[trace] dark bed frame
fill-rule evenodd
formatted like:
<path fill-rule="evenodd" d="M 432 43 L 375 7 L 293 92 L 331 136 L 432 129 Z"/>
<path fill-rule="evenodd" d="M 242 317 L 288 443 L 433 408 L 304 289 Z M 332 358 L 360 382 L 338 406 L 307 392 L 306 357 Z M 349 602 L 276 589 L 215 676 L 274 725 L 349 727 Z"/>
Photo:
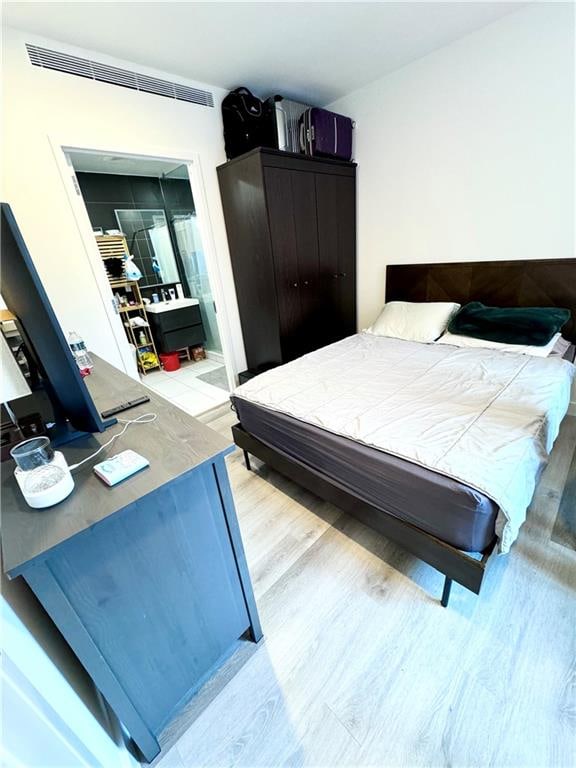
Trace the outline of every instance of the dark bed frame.
<path fill-rule="evenodd" d="M 441 264 L 389 265 L 386 272 L 386 301 L 454 301 L 464 304 L 470 301 L 478 301 L 495 306 L 552 306 L 570 308 L 572 317 L 563 330 L 563 336 L 576 343 L 576 259 L 551 260 L 445 263 Z M 250 469 L 250 453 L 296 483 L 352 515 L 445 575 L 441 603 L 445 608 L 448 604 L 452 582 L 456 581 L 475 593 L 479 594 L 489 558 L 496 546 L 496 536 L 482 553 L 468 554 L 424 531 L 366 502 L 317 470 L 263 443 L 238 424 L 232 428 L 234 441 L 244 452 L 246 467 Z"/>

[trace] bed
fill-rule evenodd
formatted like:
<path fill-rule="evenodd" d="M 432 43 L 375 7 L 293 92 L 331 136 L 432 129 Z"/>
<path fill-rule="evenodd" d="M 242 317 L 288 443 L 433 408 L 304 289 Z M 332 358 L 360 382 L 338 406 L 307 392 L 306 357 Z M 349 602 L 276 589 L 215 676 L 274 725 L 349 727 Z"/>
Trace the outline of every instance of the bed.
<path fill-rule="evenodd" d="M 497 547 L 506 552 L 516 538 L 540 471 L 555 438 L 570 398 L 571 365 L 561 360 L 539 361 L 487 350 L 466 350 L 356 335 L 261 375 L 235 392 L 233 400 L 240 422 L 233 428 L 234 440 L 244 451 L 248 465 L 251 453 L 313 492 L 344 509 L 441 571 L 446 577 L 441 603 L 447 605 L 453 579 L 478 594 L 490 554 Z M 507 306 L 563 306 L 572 309 L 572 319 L 563 334 L 573 342 L 576 335 L 576 260 L 546 261 L 393 266 L 388 268 L 386 298 L 411 301 L 476 300 Z M 491 463 L 483 460 L 485 436 L 492 440 Z M 439 413 L 437 406 L 449 396 L 452 403 Z M 516 464 L 520 465 L 511 482 L 508 478 Z M 485 379 L 482 390 L 475 386 L 480 377 Z M 504 412 L 509 423 L 500 424 Z M 476 450 L 479 460 L 470 461 Z"/>

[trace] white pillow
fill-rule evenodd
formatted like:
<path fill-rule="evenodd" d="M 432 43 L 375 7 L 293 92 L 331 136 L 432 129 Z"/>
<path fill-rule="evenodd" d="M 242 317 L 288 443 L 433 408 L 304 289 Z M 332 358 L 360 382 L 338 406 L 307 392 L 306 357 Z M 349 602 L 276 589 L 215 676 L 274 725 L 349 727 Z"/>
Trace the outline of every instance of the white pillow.
<path fill-rule="evenodd" d="M 461 304 L 450 302 L 431 302 L 417 303 L 398 301 L 391 301 L 386 304 L 377 319 L 367 332 L 376 335 L 427 343 L 433 342 L 440 337 L 445 330 L 452 315 L 460 308 Z"/>
<path fill-rule="evenodd" d="M 554 335 L 547 345 L 541 346 L 518 345 L 498 342 L 472 337 L 457 335 L 446 332 L 436 343 L 449 345 L 466 348 L 481 348 L 494 349 L 539 357 L 546 357 L 550 355 L 561 336 L 560 332 Z"/>

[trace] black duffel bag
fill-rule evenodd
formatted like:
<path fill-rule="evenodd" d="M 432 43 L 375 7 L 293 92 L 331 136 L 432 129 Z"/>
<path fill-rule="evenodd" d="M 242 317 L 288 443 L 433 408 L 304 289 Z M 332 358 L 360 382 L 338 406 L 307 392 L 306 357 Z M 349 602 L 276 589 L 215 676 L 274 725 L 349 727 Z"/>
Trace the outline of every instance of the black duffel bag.
<path fill-rule="evenodd" d="M 255 96 L 246 87 L 238 87 L 230 92 L 224 99 L 222 103 L 225 149 L 227 158 L 232 159 L 256 147 L 275 147 L 275 133 L 270 106 Z"/>

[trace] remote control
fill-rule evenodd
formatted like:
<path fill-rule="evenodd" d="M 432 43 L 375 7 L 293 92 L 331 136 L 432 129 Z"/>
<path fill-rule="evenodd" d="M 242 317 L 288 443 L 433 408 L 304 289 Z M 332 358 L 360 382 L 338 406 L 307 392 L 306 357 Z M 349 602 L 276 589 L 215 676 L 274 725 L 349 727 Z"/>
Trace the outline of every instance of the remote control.
<path fill-rule="evenodd" d="M 101 414 L 102 418 L 108 418 L 129 409 L 150 401 L 150 396 L 142 396 L 135 399 L 118 405 L 105 411 L 102 411 Z"/>
<path fill-rule="evenodd" d="M 132 450 L 128 449 L 94 466 L 93 470 L 98 477 L 109 486 L 113 486 L 145 468 L 149 465 L 149 461 L 144 457 Z"/>

